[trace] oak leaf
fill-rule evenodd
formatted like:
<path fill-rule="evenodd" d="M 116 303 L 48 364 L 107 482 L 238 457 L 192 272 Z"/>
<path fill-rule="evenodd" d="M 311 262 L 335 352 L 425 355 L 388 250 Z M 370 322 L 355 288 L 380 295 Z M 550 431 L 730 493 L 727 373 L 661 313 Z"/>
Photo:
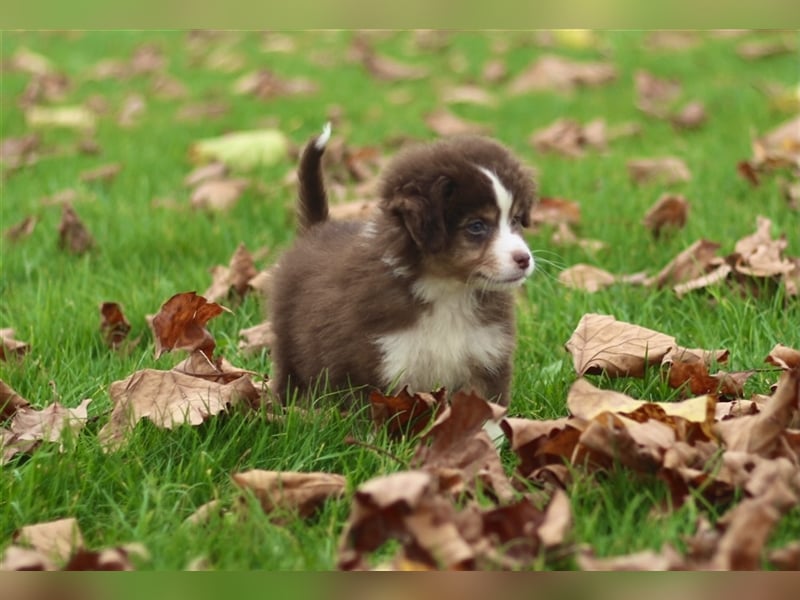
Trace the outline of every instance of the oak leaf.
<path fill-rule="evenodd" d="M 660 363 L 669 350 L 677 346 L 675 338 L 646 328 L 618 321 L 613 316 L 594 314 L 588 314 L 583 317 L 565 346 L 572 356 L 575 370 L 579 375 L 605 373 L 611 377 L 626 376 L 641 377 L 647 366 Z"/>

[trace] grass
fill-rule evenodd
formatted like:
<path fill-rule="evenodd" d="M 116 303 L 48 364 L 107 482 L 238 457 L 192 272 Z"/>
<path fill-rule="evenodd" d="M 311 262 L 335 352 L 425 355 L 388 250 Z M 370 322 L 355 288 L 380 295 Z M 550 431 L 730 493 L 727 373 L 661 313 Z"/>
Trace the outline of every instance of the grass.
<path fill-rule="evenodd" d="M 163 431 L 142 422 L 122 451 L 104 455 L 93 436 L 107 418 L 109 385 L 142 367 L 168 368 L 178 360 L 169 354 L 156 361 L 144 318 L 177 291 L 207 289 L 210 266 L 227 263 L 237 244 L 271 248 L 269 263 L 292 238 L 292 190 L 281 182 L 292 165 L 288 160 L 250 174 L 256 182 L 228 214 L 192 212 L 182 180 L 191 168 L 187 150 L 193 141 L 229 131 L 276 125 L 298 145 L 317 130 L 333 108 L 344 114 L 334 133 L 354 145 L 374 145 L 390 153 L 387 141 L 400 136 L 432 138 L 423 117 L 439 106 L 438 93 L 446 86 L 478 78 L 486 61 L 502 52 L 512 76 L 545 51 L 593 61 L 607 56 L 621 71 L 614 84 L 565 95 L 547 92 L 509 97 L 502 84 L 488 88 L 498 95 L 498 107 L 455 106 L 458 115 L 491 125 L 493 134 L 538 168 L 540 193 L 580 201 L 583 215 L 580 235 L 607 243 L 599 253 L 552 245 L 547 229 L 528 236 L 541 264 L 518 306 L 519 341 L 510 414 L 548 419 L 566 414 L 565 397 L 576 375 L 563 345 L 585 312 L 600 312 L 674 335 L 683 346 L 730 349 L 730 369 L 758 367 L 775 342 L 800 346 L 800 307 L 777 294 L 746 299 L 726 290 L 677 298 L 672 292 L 619 286 L 592 295 L 559 286 L 558 269 L 583 261 L 616 272 L 656 271 L 700 236 L 722 243 L 722 252 L 731 251 L 735 240 L 755 230 L 755 215 L 766 215 L 787 238 L 789 255 L 800 255 L 800 213 L 789 210 L 774 176 L 755 189 L 735 174 L 737 162 L 750 156 L 751 134 L 768 130 L 791 116 L 772 107 L 764 91 L 766 84 L 796 85 L 798 64 L 791 54 L 748 63 L 734 53 L 738 41 L 701 34 L 697 47 L 676 52 L 644 50 L 642 32 L 601 32 L 599 47 L 541 49 L 532 33 L 454 33 L 442 50 L 419 51 L 410 32 L 376 34 L 379 52 L 431 70 L 431 78 L 398 83 L 378 83 L 347 57 L 352 31 L 292 33 L 293 53 L 264 53 L 259 33 L 231 34 L 200 51 L 185 32 L 3 33 L 0 48 L 5 61 L 23 46 L 46 56 L 74 81 L 65 103 L 77 104 L 101 93 L 113 109 L 98 125 L 99 157 L 68 152 L 78 135 L 71 131 L 41 130 L 44 145 L 62 150 L 4 178 L 0 214 L 3 229 L 34 213 L 41 219 L 32 236 L 17 245 L 1 241 L 0 327 L 12 327 L 32 348 L 22 363 L 0 362 L 0 377 L 37 407 L 57 399 L 71 407 L 90 397 L 93 422 L 64 455 L 47 446 L 0 469 L 0 549 L 22 525 L 69 516 L 77 517 L 88 546 L 94 549 L 137 540 L 153 555 L 143 568 L 180 569 L 199 556 L 221 569 L 329 569 L 335 567 L 337 542 L 349 510 L 349 497 L 329 504 L 312 521 L 273 525 L 254 501 L 246 505 L 244 520 L 222 515 L 200 528 L 181 524 L 198 506 L 215 498 L 230 506 L 238 494 L 229 475 L 250 468 L 340 472 L 347 476 L 350 493 L 361 482 L 401 467 L 387 456 L 343 442 L 347 435 L 368 440 L 407 461 L 413 446 L 375 438 L 364 412 L 342 416 L 324 402 L 309 420 L 293 418 L 280 425 L 237 411 L 197 427 Z M 574 542 L 591 544 L 601 556 L 654 548 L 692 532 L 698 508 L 691 506 L 655 519 L 651 510 L 668 496 L 664 484 L 617 470 L 594 486 L 579 482 L 570 490 L 575 520 Z M 624 165 L 631 158 L 671 154 L 685 158 L 694 179 L 668 189 L 687 195 L 693 209 L 685 229 L 657 243 L 638 222 L 664 188 L 631 184 Z M 602 116 L 612 125 L 634 120 L 643 126 L 642 136 L 612 141 L 609 151 L 574 160 L 535 153 L 526 140 L 531 133 L 565 116 L 583 122 Z M 645 117 L 634 107 L 633 77 L 637 68 L 682 81 L 685 99 L 704 100 L 711 118 L 699 131 L 677 133 L 670 124 Z M 127 59 L 141 43 L 157 44 L 169 61 L 168 71 L 188 86 L 189 100 L 160 100 L 151 95 L 149 76 L 91 82 L 83 74 L 102 58 Z M 254 297 L 210 323 L 221 353 L 239 367 L 269 373 L 268 355 L 242 356 L 237 348 L 239 330 L 262 321 L 262 308 Z M 233 80 L 260 66 L 286 77 L 307 77 L 320 85 L 317 94 L 266 101 L 230 93 Z M 95 237 L 98 249 L 79 258 L 56 248 L 60 210 L 39 201 L 67 187 L 78 191 L 75 209 Z M 108 351 L 98 333 L 98 305 L 104 301 L 120 301 L 133 327 L 130 336 L 144 335 L 146 341 L 127 357 Z M 29 76 L 7 70 L 2 73 L 2 139 L 27 132 L 17 100 Z M 601 382 L 639 397 L 670 397 L 657 372 L 642 379 Z M 184 103 L 217 99 L 231 108 L 220 118 L 181 122 L 175 116 Z M 133 91 L 145 96 L 148 108 L 138 125 L 124 130 L 116 124 L 114 110 Z M 122 162 L 123 170 L 111 184 L 80 184 L 79 172 L 109 162 Z M 230 73 L 203 66 L 210 52 L 239 55 L 242 63 Z M 800 522 L 795 511 L 783 520 L 773 544 L 800 537 Z M 764 390 L 775 377 L 763 374 L 749 382 L 747 391 Z M 173 198 L 178 207 L 152 206 L 152 198 Z M 391 97 L 405 90 L 413 101 L 393 105 Z M 547 568 L 571 568 L 570 561 Z"/>

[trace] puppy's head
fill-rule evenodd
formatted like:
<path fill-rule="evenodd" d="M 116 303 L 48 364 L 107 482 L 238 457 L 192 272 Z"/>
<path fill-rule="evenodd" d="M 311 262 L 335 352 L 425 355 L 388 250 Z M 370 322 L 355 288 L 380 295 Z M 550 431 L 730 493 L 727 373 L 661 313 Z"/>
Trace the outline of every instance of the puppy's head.
<path fill-rule="evenodd" d="M 404 228 L 421 257 L 426 274 L 460 280 L 472 286 L 485 289 L 502 289 L 519 286 L 534 269 L 534 260 L 522 236 L 522 228 L 528 225 L 531 205 L 535 199 L 535 188 L 531 173 L 520 164 L 506 148 L 489 139 L 469 136 L 449 139 L 405 151 L 396 158 L 385 173 L 381 192 L 383 212 Z"/>

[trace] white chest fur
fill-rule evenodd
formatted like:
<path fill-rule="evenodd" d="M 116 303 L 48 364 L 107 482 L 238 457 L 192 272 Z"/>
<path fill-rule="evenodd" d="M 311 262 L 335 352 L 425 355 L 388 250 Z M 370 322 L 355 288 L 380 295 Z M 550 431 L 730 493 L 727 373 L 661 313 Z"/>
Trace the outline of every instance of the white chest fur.
<path fill-rule="evenodd" d="M 376 341 L 382 356 L 381 369 L 382 383 L 387 386 L 393 384 L 407 385 L 415 391 L 430 391 L 442 386 L 452 390 L 472 384 L 471 370 L 477 365 L 490 370 L 499 367 L 508 355 L 513 343 L 500 323 L 481 323 L 476 312 L 475 290 L 466 289 L 463 284 L 435 279 L 417 281 L 414 288 L 415 295 L 427 303 L 427 308 L 411 327 L 379 337 Z"/>

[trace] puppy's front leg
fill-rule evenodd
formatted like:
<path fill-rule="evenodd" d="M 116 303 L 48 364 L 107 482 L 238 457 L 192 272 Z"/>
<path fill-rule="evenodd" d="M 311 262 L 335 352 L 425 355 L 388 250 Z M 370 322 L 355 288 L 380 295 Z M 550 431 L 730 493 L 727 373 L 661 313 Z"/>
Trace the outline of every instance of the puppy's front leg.
<path fill-rule="evenodd" d="M 510 392 L 512 373 L 512 366 L 510 361 L 505 361 L 500 368 L 490 371 L 482 368 L 475 376 L 475 380 L 472 383 L 472 389 L 485 399 L 503 406 L 507 406 L 510 400 Z"/>

